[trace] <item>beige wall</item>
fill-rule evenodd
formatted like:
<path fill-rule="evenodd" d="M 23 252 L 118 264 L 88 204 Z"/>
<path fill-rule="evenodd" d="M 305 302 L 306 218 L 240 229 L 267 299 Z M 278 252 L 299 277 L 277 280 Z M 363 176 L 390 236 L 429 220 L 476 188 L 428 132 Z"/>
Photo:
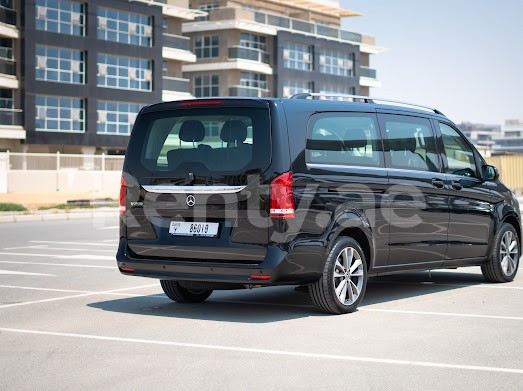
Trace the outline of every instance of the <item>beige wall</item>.
<path fill-rule="evenodd" d="M 36 193 L 65 192 L 78 193 L 101 192 L 108 192 L 118 194 L 120 183 L 121 171 L 94 171 L 62 170 L 58 171 L 34 170 L 16 170 L 7 172 L 7 187 L 6 191 L 10 193 Z M 0 190 L 2 188 L 0 183 Z"/>
<path fill-rule="evenodd" d="M 516 190 L 521 194 L 523 191 L 523 155 L 504 155 L 500 156 L 495 156 L 487 157 L 486 160 L 488 163 L 497 167 L 500 173 L 500 177 L 504 184 L 512 190 Z"/>

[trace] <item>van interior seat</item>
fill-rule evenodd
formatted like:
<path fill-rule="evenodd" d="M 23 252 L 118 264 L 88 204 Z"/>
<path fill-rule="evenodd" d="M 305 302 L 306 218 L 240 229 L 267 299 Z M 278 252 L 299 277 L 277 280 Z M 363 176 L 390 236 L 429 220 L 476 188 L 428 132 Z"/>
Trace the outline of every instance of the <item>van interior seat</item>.
<path fill-rule="evenodd" d="M 181 142 L 188 142 L 194 145 L 190 148 L 179 148 L 171 150 L 167 152 L 167 158 L 169 169 L 175 169 L 182 163 L 198 162 L 203 163 L 209 166 L 208 162 L 212 150 L 210 146 L 201 144 L 197 146 L 195 143 L 201 142 L 205 136 L 205 126 L 200 120 L 186 120 L 181 126 L 179 132 L 179 138 Z"/>
<path fill-rule="evenodd" d="M 244 142 L 247 137 L 247 125 L 242 120 L 229 120 L 224 123 L 221 129 L 220 138 L 225 145 L 223 148 L 219 149 L 219 158 L 216 164 L 227 164 L 230 160 L 234 160 L 238 164 L 243 167 L 252 159 L 252 145 Z"/>
<path fill-rule="evenodd" d="M 416 139 L 413 132 L 407 129 L 405 130 L 400 130 L 388 131 L 388 142 L 392 163 L 395 166 L 425 170 L 429 170 L 427 163 L 423 157 L 418 153 L 416 151 L 417 146 Z"/>

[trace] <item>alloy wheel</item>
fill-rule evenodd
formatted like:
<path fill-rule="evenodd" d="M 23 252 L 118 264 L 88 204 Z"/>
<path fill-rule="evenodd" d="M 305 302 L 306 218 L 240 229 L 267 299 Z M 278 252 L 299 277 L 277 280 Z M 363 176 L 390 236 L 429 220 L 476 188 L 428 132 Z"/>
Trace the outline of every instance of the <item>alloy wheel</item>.
<path fill-rule="evenodd" d="M 510 276 L 516 271 L 518 263 L 519 257 L 519 252 L 517 240 L 516 236 L 514 235 L 512 231 L 506 231 L 503 236 L 501 241 L 500 250 L 500 254 L 501 264 L 503 271 L 506 276 Z"/>
<path fill-rule="evenodd" d="M 355 248 L 351 247 L 347 247 L 342 249 L 337 258 L 335 264 L 334 272 L 333 276 L 335 292 L 338 299 L 343 305 L 351 305 L 357 300 L 361 293 L 363 287 L 364 277 L 364 267 L 361 256 Z"/>

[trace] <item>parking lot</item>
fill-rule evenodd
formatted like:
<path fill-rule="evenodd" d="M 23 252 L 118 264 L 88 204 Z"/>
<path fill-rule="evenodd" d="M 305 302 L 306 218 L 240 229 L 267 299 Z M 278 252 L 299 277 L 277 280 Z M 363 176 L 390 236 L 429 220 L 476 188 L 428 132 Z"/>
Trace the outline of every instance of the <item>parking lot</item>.
<path fill-rule="evenodd" d="M 164 296 L 157 280 L 119 275 L 114 260 L 118 231 L 114 219 L 80 220 L 0 224 L 0 390 L 52 389 L 241 389 L 301 388 L 311 389 L 523 389 L 523 275 L 519 275 L 513 283 L 501 285 L 484 283 L 479 268 L 413 273 L 370 279 L 364 302 L 356 313 L 338 316 L 320 314 L 312 306 L 307 293 L 284 287 L 214 292 L 205 304 L 176 304 Z"/>

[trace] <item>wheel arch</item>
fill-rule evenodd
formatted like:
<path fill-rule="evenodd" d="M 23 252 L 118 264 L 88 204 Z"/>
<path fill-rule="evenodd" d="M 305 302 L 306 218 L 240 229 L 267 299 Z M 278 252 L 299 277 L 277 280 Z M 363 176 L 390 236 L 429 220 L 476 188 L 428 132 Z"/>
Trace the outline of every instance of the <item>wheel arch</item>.
<path fill-rule="evenodd" d="M 339 216 L 334 222 L 334 225 L 330 231 L 331 233 L 328 238 L 328 245 L 326 251 L 328 253 L 330 252 L 337 238 L 342 237 L 351 237 L 359 243 L 363 250 L 367 266 L 367 271 L 369 271 L 374 263 L 373 258 L 374 254 L 372 236 L 372 230 L 369 221 L 363 216 L 357 213 L 350 212 Z"/>
<path fill-rule="evenodd" d="M 508 223 L 512 225 L 516 231 L 518 235 L 518 243 L 520 250 L 521 248 L 521 244 L 522 240 L 521 233 L 521 223 L 518 217 L 515 213 L 508 213 L 508 214 L 504 216 L 501 222 L 502 224 L 504 223 Z"/>

